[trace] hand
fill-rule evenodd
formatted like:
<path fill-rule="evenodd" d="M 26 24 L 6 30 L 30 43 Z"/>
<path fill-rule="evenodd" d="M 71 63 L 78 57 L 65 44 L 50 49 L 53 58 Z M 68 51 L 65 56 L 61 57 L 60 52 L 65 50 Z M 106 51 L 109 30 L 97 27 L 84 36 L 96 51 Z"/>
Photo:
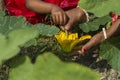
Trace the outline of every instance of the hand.
<path fill-rule="evenodd" d="M 66 12 L 66 13 L 69 18 L 69 20 L 65 26 L 61 26 L 61 29 L 64 30 L 65 29 L 66 30 L 70 30 L 75 23 L 76 25 L 76 23 L 85 21 L 86 19 L 85 13 L 83 12 L 84 11 L 79 8 L 75 8 L 67 11 Z"/>
<path fill-rule="evenodd" d="M 88 53 L 89 49 L 89 46 L 85 44 L 86 45 L 81 45 L 74 48 L 72 52 L 68 55 L 70 57 L 78 55 L 83 55 L 87 53 Z"/>
<path fill-rule="evenodd" d="M 85 54 L 87 50 L 83 48 L 85 47 L 82 47 L 85 45 L 80 45 L 76 47 L 72 50 L 72 52 L 67 56 L 69 57 L 81 55 L 84 55 Z"/>
<path fill-rule="evenodd" d="M 73 56 L 75 54 L 80 54 L 80 55 L 85 53 L 89 51 L 87 50 L 94 49 L 95 45 L 96 46 L 105 40 L 103 34 L 103 32 L 99 32 L 101 33 L 98 33 L 91 38 L 87 43 L 81 46 L 79 46 L 76 48 L 75 49 L 73 53 L 72 52 Z"/>
<path fill-rule="evenodd" d="M 53 22 L 57 25 L 64 26 L 65 25 L 67 21 L 67 17 L 65 12 L 59 7 L 55 5 L 51 8 L 53 9 L 51 11 Z"/>

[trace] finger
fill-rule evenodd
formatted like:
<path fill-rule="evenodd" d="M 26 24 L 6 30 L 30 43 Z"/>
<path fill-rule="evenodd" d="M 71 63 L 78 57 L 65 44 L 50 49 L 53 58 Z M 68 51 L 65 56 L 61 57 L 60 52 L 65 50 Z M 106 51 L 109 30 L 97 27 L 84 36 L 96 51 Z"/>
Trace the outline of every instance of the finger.
<path fill-rule="evenodd" d="M 75 51 L 69 54 L 68 53 L 68 57 L 76 56 L 83 55 L 85 55 L 83 54 L 85 53 L 80 50 L 76 51 Z"/>
<path fill-rule="evenodd" d="M 59 24 L 62 25 L 63 25 L 64 19 L 64 14 L 59 14 L 59 22 L 60 20 Z"/>
<path fill-rule="evenodd" d="M 68 19 L 66 14 L 64 14 L 63 19 L 63 25 L 67 24 Z"/>
<path fill-rule="evenodd" d="M 80 45 L 75 47 L 74 46 L 73 51 L 81 50 L 83 45 Z"/>
<path fill-rule="evenodd" d="M 58 13 L 54 13 L 52 17 L 53 19 L 54 24 L 58 25 L 59 23 L 59 14 Z"/>
<path fill-rule="evenodd" d="M 52 14 L 52 19 L 54 23 L 55 25 L 56 23 L 56 18 L 55 14 Z"/>
<path fill-rule="evenodd" d="M 56 20 L 55 18 L 56 21 L 55 22 L 58 26 L 60 23 L 59 16 L 58 14 L 55 16 Z"/>
<path fill-rule="evenodd" d="M 79 52 L 75 51 L 73 52 L 69 54 L 68 53 L 68 57 L 76 56 L 80 55 Z"/>
<path fill-rule="evenodd" d="M 81 54 L 86 53 L 87 52 L 87 48 L 83 47 L 81 50 Z"/>
<path fill-rule="evenodd" d="M 69 23 L 70 18 L 69 17 L 66 13 L 65 15 L 65 20 L 66 20 L 65 24 Z"/>
<path fill-rule="evenodd" d="M 79 50 L 77 52 L 79 55 L 83 55 L 85 53 L 83 51 Z"/>
<path fill-rule="evenodd" d="M 73 25 L 73 21 L 69 20 L 67 24 L 65 26 L 65 30 L 70 30 L 71 29 Z"/>
<path fill-rule="evenodd" d="M 60 29 L 63 31 L 65 31 L 65 27 L 64 26 L 60 26 Z"/>

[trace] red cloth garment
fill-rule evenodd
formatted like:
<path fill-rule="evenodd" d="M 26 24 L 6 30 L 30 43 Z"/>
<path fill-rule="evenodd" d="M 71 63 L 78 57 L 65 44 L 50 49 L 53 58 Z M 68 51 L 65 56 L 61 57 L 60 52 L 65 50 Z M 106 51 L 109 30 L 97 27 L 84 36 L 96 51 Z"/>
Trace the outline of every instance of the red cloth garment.
<path fill-rule="evenodd" d="M 43 0 L 46 2 L 58 5 L 59 6 L 63 9 L 66 10 L 74 8 L 77 6 L 79 0 Z"/>
<path fill-rule="evenodd" d="M 28 22 L 32 23 L 33 24 L 44 22 L 46 22 L 45 17 L 45 15 L 43 14 L 39 14 L 28 9 L 27 9 L 25 5 L 26 5 L 26 0 L 4 0 L 5 4 L 5 5 L 7 9 L 10 14 L 10 15 L 15 16 L 24 16 Z M 75 8 L 77 5 L 79 0 L 43 0 L 46 2 L 54 4 L 59 6 L 65 10 L 72 9 L 70 8 Z"/>

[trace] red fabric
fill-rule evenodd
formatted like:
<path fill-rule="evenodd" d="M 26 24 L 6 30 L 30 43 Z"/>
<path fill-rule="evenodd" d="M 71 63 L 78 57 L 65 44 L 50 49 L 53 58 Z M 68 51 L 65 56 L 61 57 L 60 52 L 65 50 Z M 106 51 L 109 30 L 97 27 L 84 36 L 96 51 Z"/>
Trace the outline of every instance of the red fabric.
<path fill-rule="evenodd" d="M 38 14 L 26 8 L 25 4 L 26 2 L 26 0 L 4 0 L 6 7 L 9 13 L 13 16 L 24 16 L 28 22 L 32 23 L 33 24 L 39 23 L 42 22 L 46 22 L 45 19 L 45 15 L 43 14 Z M 77 6 L 78 0 L 43 0 L 46 2 L 58 5 L 59 6 L 65 10 L 67 10 L 73 8 Z"/>

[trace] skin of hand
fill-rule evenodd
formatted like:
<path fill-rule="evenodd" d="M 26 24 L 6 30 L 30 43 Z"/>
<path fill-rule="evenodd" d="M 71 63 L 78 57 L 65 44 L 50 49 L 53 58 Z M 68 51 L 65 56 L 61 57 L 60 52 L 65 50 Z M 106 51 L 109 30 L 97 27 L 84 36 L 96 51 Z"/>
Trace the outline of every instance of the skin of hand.
<path fill-rule="evenodd" d="M 68 30 L 72 29 L 72 26 L 77 23 L 80 22 L 85 22 L 86 20 L 86 16 L 83 10 L 79 8 L 73 8 L 73 9 L 66 11 L 66 13 L 69 19 L 66 25 L 64 26 L 59 27 L 63 30 Z"/>
<path fill-rule="evenodd" d="M 52 7 L 51 13 L 52 17 L 54 23 L 60 26 L 64 26 L 66 24 L 67 20 L 67 16 L 64 10 L 63 10 L 59 7 L 55 5 Z"/>
<path fill-rule="evenodd" d="M 78 50 L 79 54 L 83 54 L 84 53 L 91 48 L 99 44 L 104 41 L 105 41 L 105 39 L 102 31 L 99 33 L 98 33 L 91 38 L 91 40 L 86 43 L 81 49 L 82 50 Z M 106 30 L 107 38 L 114 37 L 114 36 L 118 36 L 120 33 L 120 19 L 119 19 L 113 24 L 112 24 L 110 28 Z"/>
<path fill-rule="evenodd" d="M 26 7 L 29 9 L 38 13 L 47 14 L 51 14 L 52 16 L 52 17 L 54 24 L 62 26 L 66 24 L 67 20 L 66 14 L 64 10 L 58 6 L 50 3 L 47 3 L 41 0 L 26 0 Z"/>

